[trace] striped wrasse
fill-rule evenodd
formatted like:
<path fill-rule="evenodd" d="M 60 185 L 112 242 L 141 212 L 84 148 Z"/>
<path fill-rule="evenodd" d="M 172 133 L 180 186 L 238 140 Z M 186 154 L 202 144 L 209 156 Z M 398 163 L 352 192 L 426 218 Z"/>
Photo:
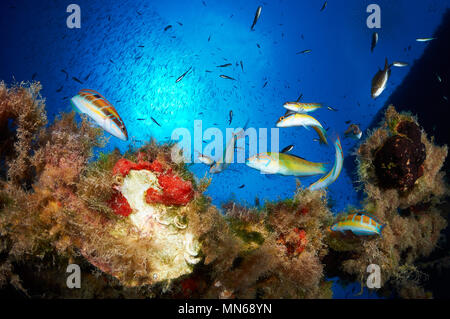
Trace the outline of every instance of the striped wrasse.
<path fill-rule="evenodd" d="M 342 169 L 343 165 L 344 158 L 342 148 L 339 137 L 338 136 L 334 143 L 335 147 L 335 161 L 333 167 L 328 174 L 324 176 L 314 183 L 309 186 L 309 189 L 313 191 L 325 188 L 332 184 L 339 176 Z"/>
<path fill-rule="evenodd" d="M 381 235 L 381 233 L 386 224 L 382 224 L 379 220 L 363 212 L 357 212 L 359 213 L 348 214 L 345 218 L 331 226 L 331 230 L 333 231 L 345 233 L 347 231 L 351 231 L 355 235 L 360 236 Z"/>
<path fill-rule="evenodd" d="M 93 90 L 83 89 L 71 99 L 71 103 L 74 109 L 81 113 L 85 114 L 95 121 L 98 125 L 111 134 L 120 139 L 126 141 L 128 140 L 128 134 L 125 125 L 123 121 L 112 104 L 105 99 L 101 94 Z"/>
<path fill-rule="evenodd" d="M 312 127 L 316 131 L 320 138 L 320 143 L 328 144 L 326 137 L 327 135 L 326 131 L 320 123 L 320 122 L 313 117 L 307 114 L 297 113 L 289 114 L 285 116 L 280 117 L 276 125 L 278 127 L 291 127 L 302 126 L 306 128 Z"/>
<path fill-rule="evenodd" d="M 323 107 L 320 103 L 311 103 L 291 102 L 287 102 L 282 106 L 285 108 L 290 111 L 292 111 L 298 113 L 307 113 L 312 112 Z"/>

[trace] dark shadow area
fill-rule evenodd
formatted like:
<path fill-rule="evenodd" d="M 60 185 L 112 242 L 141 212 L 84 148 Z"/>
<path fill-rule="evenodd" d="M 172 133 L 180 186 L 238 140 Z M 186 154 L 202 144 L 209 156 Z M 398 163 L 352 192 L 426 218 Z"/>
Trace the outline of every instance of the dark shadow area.
<path fill-rule="evenodd" d="M 442 23 L 433 35 L 436 39 L 428 43 L 423 55 L 412 65 L 408 75 L 389 98 L 384 108 L 374 118 L 369 128 L 372 129 L 378 126 L 388 105 L 393 104 L 398 111 L 408 111 L 417 116 L 420 124 L 427 134 L 435 137 L 435 143 L 439 145 L 450 144 L 450 124 L 449 120 L 450 110 L 450 66 L 450 10 L 447 10 L 443 17 Z M 433 298 L 450 298 L 450 274 L 450 244 L 450 232 L 448 226 L 445 232 L 446 239 L 442 240 L 437 250 L 433 252 L 431 256 L 421 261 L 428 265 L 433 264 L 433 268 L 428 266 L 422 269 L 429 277 L 425 285 L 426 289 L 433 292 Z M 447 157 L 443 170 L 449 173 L 449 158 Z M 448 202 L 444 204 L 449 208 Z"/>

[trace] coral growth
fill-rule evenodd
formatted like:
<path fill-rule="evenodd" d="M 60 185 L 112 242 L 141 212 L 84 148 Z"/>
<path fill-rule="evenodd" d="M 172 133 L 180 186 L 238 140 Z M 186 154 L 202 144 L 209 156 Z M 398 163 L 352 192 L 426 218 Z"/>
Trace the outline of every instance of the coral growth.
<path fill-rule="evenodd" d="M 328 231 L 335 219 L 329 209 L 325 191 L 312 191 L 299 188 L 292 199 L 270 203 L 258 208 L 247 208 L 231 202 L 223 206 L 223 215 L 203 193 L 211 180 L 196 180 L 183 163 L 172 161 L 175 146 L 151 141 L 139 149 L 131 149 L 123 155 L 118 150 L 93 158 L 93 149 L 103 145 L 102 131 L 84 120 L 77 122 L 74 114 L 62 114 L 51 126 L 46 126 L 45 105 L 39 96 L 39 84 L 21 84 L 9 89 L 1 82 L 0 93 L 0 161 L 0 285 L 13 287 L 26 296 L 96 298 L 131 297 L 202 298 L 332 298 L 331 283 L 325 277 L 334 274 L 363 281 L 370 263 L 381 265 L 383 283 L 396 287 L 403 297 L 426 297 L 430 296 L 418 285 L 423 274 L 415 265 L 416 260 L 432 252 L 446 223 L 438 203 L 448 193 L 441 170 L 448 148 L 434 145 L 410 115 L 398 114 L 392 107 L 387 110 L 385 123 L 371 135 L 359 149 L 359 173 L 366 195 L 364 210 L 386 223 L 382 236 L 368 239 L 339 237 Z M 66 266 L 72 262 L 82 267 L 82 289 L 66 289 Z M 387 158 L 382 148 L 391 149 L 393 144 L 386 143 L 391 137 L 405 139 L 402 143 L 415 146 L 404 152 L 397 152 L 397 157 Z M 377 153 L 381 162 L 393 161 L 407 170 L 377 172 Z M 405 177 L 402 182 L 382 188 L 380 176 L 391 176 L 395 173 Z M 425 156 L 419 152 L 424 144 Z"/>

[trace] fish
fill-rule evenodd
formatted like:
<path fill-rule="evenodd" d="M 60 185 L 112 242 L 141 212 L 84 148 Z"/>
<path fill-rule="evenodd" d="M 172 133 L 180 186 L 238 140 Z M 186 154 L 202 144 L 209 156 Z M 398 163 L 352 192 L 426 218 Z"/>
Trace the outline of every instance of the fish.
<path fill-rule="evenodd" d="M 224 158 L 220 160 L 215 162 L 210 168 L 209 172 L 212 174 L 219 173 L 226 169 L 233 159 L 235 150 L 235 146 L 238 139 L 243 138 L 245 138 L 245 131 L 248 124 L 248 120 L 244 126 L 244 128 L 237 133 L 233 133 L 231 138 L 230 139 L 227 143 L 225 150 Z"/>
<path fill-rule="evenodd" d="M 211 36 L 211 34 L 208 38 L 208 42 L 210 42 Z"/>
<path fill-rule="evenodd" d="M 151 120 L 160 127 L 162 126 L 152 117 L 151 116 Z"/>
<path fill-rule="evenodd" d="M 408 66 L 408 63 L 404 62 L 396 61 L 394 61 L 391 66 L 400 67 L 404 67 Z"/>
<path fill-rule="evenodd" d="M 166 31 L 172 28 L 172 25 L 167 25 L 164 29 L 164 31 Z"/>
<path fill-rule="evenodd" d="M 341 143 L 339 137 L 337 137 L 334 143 L 335 149 L 335 161 L 333 166 L 331 170 L 325 175 L 317 181 L 312 184 L 307 188 L 312 191 L 321 189 L 326 188 L 334 182 L 336 181 L 340 174 L 343 166 L 344 157 L 342 148 Z"/>
<path fill-rule="evenodd" d="M 251 26 L 251 30 L 253 31 L 254 27 L 256 24 L 260 16 L 262 8 L 262 6 L 258 6 L 258 8 L 257 8 L 253 22 Z"/>
<path fill-rule="evenodd" d="M 230 125 L 232 121 L 233 117 L 233 112 L 234 111 L 230 110 L 229 115 L 229 123 L 228 124 Z"/>
<path fill-rule="evenodd" d="M 113 105 L 109 102 L 100 94 L 94 90 L 86 89 L 82 89 L 70 100 L 73 108 L 79 112 L 85 114 L 106 131 L 118 138 L 124 141 L 128 141 L 128 134 L 124 123 Z"/>
<path fill-rule="evenodd" d="M 372 80 L 371 91 L 371 95 L 373 99 L 376 99 L 385 89 L 389 78 L 391 73 L 391 70 L 389 66 L 387 58 L 385 60 L 385 66 L 383 70 L 380 69 L 375 75 Z"/>
<path fill-rule="evenodd" d="M 265 88 L 267 86 L 268 82 L 266 81 L 263 86 L 262 88 Z"/>
<path fill-rule="evenodd" d="M 240 189 L 241 189 L 245 187 L 245 184 L 243 184 L 238 187 Z"/>
<path fill-rule="evenodd" d="M 199 154 L 198 157 L 197 157 L 200 162 L 206 165 L 210 166 L 214 165 L 215 161 L 210 157 L 206 155 L 202 154 Z"/>
<path fill-rule="evenodd" d="M 63 86 L 62 86 L 56 90 L 57 93 L 61 92 L 63 88 Z"/>
<path fill-rule="evenodd" d="M 351 137 L 356 139 L 360 139 L 362 135 L 362 131 L 361 130 L 357 124 L 350 124 L 350 125 L 346 131 L 344 133 L 346 137 Z"/>
<path fill-rule="evenodd" d="M 362 212 L 357 212 L 346 216 L 342 219 L 331 226 L 331 231 L 344 233 L 350 231 L 357 236 L 362 236 L 381 235 L 383 230 L 386 225 L 382 223 L 376 218 L 366 213 Z"/>
<path fill-rule="evenodd" d="M 138 118 L 135 120 L 142 121 L 147 120 L 144 118 Z"/>
<path fill-rule="evenodd" d="M 324 11 L 327 6 L 327 2 L 326 0 L 320 10 L 321 12 Z"/>
<path fill-rule="evenodd" d="M 91 71 L 84 79 L 84 81 L 87 81 L 91 75 L 92 73 Z"/>
<path fill-rule="evenodd" d="M 144 48 L 146 46 L 142 45 L 138 45 L 139 48 Z"/>
<path fill-rule="evenodd" d="M 428 37 L 430 38 L 417 38 L 416 41 L 419 42 L 427 42 L 437 39 L 433 37 Z"/>
<path fill-rule="evenodd" d="M 436 77 L 439 83 L 440 82 L 441 83 L 442 82 L 442 78 L 439 76 L 440 75 L 436 73 Z"/>
<path fill-rule="evenodd" d="M 224 79 L 235 80 L 235 79 L 226 75 L 220 75 L 220 77 Z"/>
<path fill-rule="evenodd" d="M 184 26 L 183 25 L 182 23 L 177 21 L 177 22 L 180 26 Z"/>
<path fill-rule="evenodd" d="M 319 136 L 320 140 L 322 144 L 328 144 L 326 136 L 327 136 L 327 132 L 320 123 L 316 119 L 309 115 L 300 113 L 295 113 L 290 115 L 281 117 L 276 124 L 277 127 L 291 127 L 302 126 L 306 128 L 311 127 L 316 131 Z"/>
<path fill-rule="evenodd" d="M 77 78 L 76 77 L 72 77 L 73 80 L 81 84 L 83 84 L 83 82 Z"/>
<path fill-rule="evenodd" d="M 261 47 L 257 42 L 256 45 L 258 48 L 262 48 Z"/>
<path fill-rule="evenodd" d="M 176 83 L 180 82 L 186 75 L 191 69 L 192 67 L 192 65 L 189 69 L 180 76 L 179 76 L 175 82 Z"/>
<path fill-rule="evenodd" d="M 308 49 L 295 53 L 298 55 L 299 54 L 306 54 L 312 52 L 312 50 Z"/>
<path fill-rule="evenodd" d="M 206 73 L 212 73 L 212 71 L 210 70 L 205 70 Z"/>
<path fill-rule="evenodd" d="M 327 108 L 328 110 L 337 112 L 339 110 L 337 109 L 336 109 L 330 106 L 327 106 Z"/>
<path fill-rule="evenodd" d="M 69 75 L 70 74 L 66 73 L 68 72 L 63 69 L 61 69 L 61 73 L 62 71 L 66 76 L 66 81 L 68 79 Z"/>
<path fill-rule="evenodd" d="M 375 31 L 372 35 L 371 50 L 371 52 L 373 52 L 377 44 L 379 37 L 378 33 L 376 32 Z"/>
<path fill-rule="evenodd" d="M 291 151 L 294 147 L 294 145 L 289 145 L 287 146 L 281 150 L 281 153 L 286 153 Z"/>
<path fill-rule="evenodd" d="M 108 60 L 113 64 L 115 64 L 115 62 L 111 59 Z"/>
<path fill-rule="evenodd" d="M 240 60 L 240 65 L 243 72 L 244 72 L 243 62 L 241 61 Z"/>
<path fill-rule="evenodd" d="M 225 64 L 217 66 L 215 67 L 219 67 L 222 68 L 227 67 L 233 65 L 230 63 L 226 63 L 228 64 Z"/>
<path fill-rule="evenodd" d="M 286 109 L 297 113 L 307 113 L 315 111 L 318 109 L 322 108 L 322 105 L 319 103 L 311 103 L 291 102 L 287 102 L 282 106 Z"/>
<path fill-rule="evenodd" d="M 301 177 L 306 176 L 312 176 L 326 173 L 325 163 L 317 163 L 308 161 L 300 157 L 289 154 L 269 152 L 265 152 L 253 156 L 246 160 L 246 165 L 251 168 L 256 169 L 265 174 L 278 174 L 288 176 L 297 176 Z"/>

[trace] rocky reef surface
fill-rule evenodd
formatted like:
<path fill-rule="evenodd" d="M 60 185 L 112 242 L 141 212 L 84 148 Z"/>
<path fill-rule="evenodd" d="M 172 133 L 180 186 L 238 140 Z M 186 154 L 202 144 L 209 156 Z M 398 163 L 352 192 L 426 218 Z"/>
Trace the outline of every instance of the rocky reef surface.
<path fill-rule="evenodd" d="M 291 199 L 266 203 L 260 207 L 247 208 L 233 202 L 222 205 L 222 214 L 203 193 L 211 181 L 207 178 L 198 179 L 190 173 L 185 165 L 172 160 L 175 145 L 157 143 L 153 141 L 138 149 L 131 148 L 122 155 L 118 150 L 93 158 L 93 150 L 106 142 L 100 129 L 92 127 L 85 119 L 77 123 L 74 114 L 63 114 L 47 126 L 44 100 L 39 96 L 39 83 L 24 83 L 8 88 L 4 83 L 0 85 L 0 160 L 0 287 L 17 291 L 24 296 L 39 298 L 144 298 L 149 297 L 172 298 L 332 298 L 332 282 L 325 279 L 335 275 L 345 279 L 366 282 L 368 265 L 375 264 L 381 266 L 383 290 L 397 292 L 404 297 L 429 297 L 420 285 L 421 273 L 416 264 L 417 259 L 429 255 L 438 244 L 441 232 L 448 225 L 440 207 L 449 192 L 441 168 L 447 154 L 447 147 L 436 146 L 420 128 L 416 118 L 408 114 L 398 114 L 392 106 L 387 111 L 385 120 L 358 149 L 358 175 L 366 198 L 359 208 L 386 223 L 381 236 L 362 237 L 345 235 L 331 231 L 329 227 L 346 215 L 356 211 L 354 207 L 335 216 L 331 213 L 326 191 L 309 191 L 299 187 Z M 78 264 L 82 271 L 81 289 L 68 289 L 66 268 L 70 264 Z"/>

